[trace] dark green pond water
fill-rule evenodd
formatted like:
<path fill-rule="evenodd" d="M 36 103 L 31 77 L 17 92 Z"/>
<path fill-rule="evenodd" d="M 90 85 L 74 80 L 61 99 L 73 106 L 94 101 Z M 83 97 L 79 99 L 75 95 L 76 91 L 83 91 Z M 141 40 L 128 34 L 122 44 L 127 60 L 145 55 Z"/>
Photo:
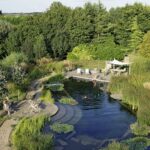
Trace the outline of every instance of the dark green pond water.
<path fill-rule="evenodd" d="M 130 132 L 129 127 L 131 123 L 135 122 L 136 119 L 134 115 L 129 112 L 128 110 L 123 107 L 116 101 L 109 97 L 109 94 L 103 91 L 101 91 L 99 86 L 93 87 L 93 83 L 87 82 L 83 82 L 74 80 L 70 80 L 65 82 L 65 88 L 66 92 L 79 102 L 79 105 L 75 106 L 71 106 L 67 105 L 57 104 L 60 109 L 59 111 L 52 119 L 53 122 L 58 121 L 69 124 L 73 124 L 75 128 L 74 132 L 67 134 L 55 134 L 55 149 L 58 150 L 97 150 L 105 146 L 114 139 L 119 140 L 125 139 L 131 137 L 132 135 Z M 60 94 L 57 94 L 55 98 L 59 98 Z"/>

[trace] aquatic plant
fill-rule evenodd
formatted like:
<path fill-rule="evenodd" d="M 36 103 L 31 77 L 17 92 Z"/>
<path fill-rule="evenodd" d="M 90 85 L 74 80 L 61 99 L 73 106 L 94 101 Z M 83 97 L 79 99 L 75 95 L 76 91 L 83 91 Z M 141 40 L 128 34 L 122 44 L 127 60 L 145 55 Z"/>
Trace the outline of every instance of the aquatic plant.
<path fill-rule="evenodd" d="M 131 130 L 133 134 L 140 136 L 145 136 L 143 135 L 147 136 L 148 135 L 150 131 L 150 127 L 146 125 L 140 125 L 140 124 L 136 122 L 136 123 L 130 125 Z"/>
<path fill-rule="evenodd" d="M 128 145 L 129 149 L 130 150 L 145 150 L 150 144 L 150 139 L 149 139 L 145 137 L 137 137 L 129 139 L 128 139 L 124 141 L 120 142 L 123 144 L 124 144 Z"/>
<path fill-rule="evenodd" d="M 55 92 L 56 91 L 63 91 L 64 89 L 64 84 L 59 83 L 56 83 L 52 84 L 46 84 L 45 87 L 50 90 Z"/>
<path fill-rule="evenodd" d="M 129 150 L 128 146 L 124 144 L 118 143 L 120 142 L 113 141 L 113 142 L 109 144 L 107 148 L 101 149 L 104 150 Z"/>
<path fill-rule="evenodd" d="M 55 123 L 54 124 L 50 126 L 53 131 L 57 133 L 68 133 L 74 131 L 74 126 L 73 125 L 65 124 L 57 122 Z"/>
<path fill-rule="evenodd" d="M 79 103 L 77 101 L 72 98 L 66 97 L 62 97 L 59 101 L 60 103 L 72 105 L 77 105 Z"/>
<path fill-rule="evenodd" d="M 150 144 L 150 139 L 149 139 L 145 137 L 134 137 L 136 138 L 132 138 L 119 142 L 114 141 L 107 146 L 106 148 L 102 149 L 103 150 L 145 150 Z"/>

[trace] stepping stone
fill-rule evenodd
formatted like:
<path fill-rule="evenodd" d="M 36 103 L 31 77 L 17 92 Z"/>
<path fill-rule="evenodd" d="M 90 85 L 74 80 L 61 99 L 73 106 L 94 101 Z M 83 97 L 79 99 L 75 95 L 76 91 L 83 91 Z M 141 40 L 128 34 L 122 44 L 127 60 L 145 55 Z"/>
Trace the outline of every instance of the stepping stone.
<path fill-rule="evenodd" d="M 67 142 L 64 141 L 60 139 L 58 139 L 57 142 L 62 146 L 64 146 L 68 145 Z"/>
<path fill-rule="evenodd" d="M 70 121 L 69 119 L 68 124 L 72 124 L 73 125 L 77 123 L 82 117 L 82 110 L 77 106 L 73 106 L 74 108 L 74 116 Z"/>
<path fill-rule="evenodd" d="M 96 139 L 92 137 L 86 135 L 82 135 L 77 137 L 81 143 L 81 144 L 86 146 L 87 145 L 97 145 L 98 143 L 98 146 L 101 142 L 101 140 Z"/>
<path fill-rule="evenodd" d="M 64 148 L 60 146 L 56 146 L 58 147 L 54 147 L 54 150 L 63 150 Z"/>
<path fill-rule="evenodd" d="M 73 137 L 72 139 L 71 137 L 71 140 L 78 143 L 79 141 L 79 139 Z"/>
<path fill-rule="evenodd" d="M 72 106 L 68 105 L 64 105 L 65 109 L 66 109 L 66 113 L 63 118 L 62 117 L 59 121 L 63 123 L 69 123 L 67 122 L 73 118 L 75 114 L 74 115 L 74 110 Z"/>
<path fill-rule="evenodd" d="M 66 138 L 66 140 L 67 140 L 73 137 L 76 133 L 76 131 L 73 131 L 73 132 L 69 134 Z"/>
<path fill-rule="evenodd" d="M 59 109 L 56 115 L 52 117 L 52 122 L 54 122 L 58 121 L 65 116 L 66 112 L 66 108 L 62 105 L 60 104 L 58 105 L 57 103 L 57 105 Z"/>

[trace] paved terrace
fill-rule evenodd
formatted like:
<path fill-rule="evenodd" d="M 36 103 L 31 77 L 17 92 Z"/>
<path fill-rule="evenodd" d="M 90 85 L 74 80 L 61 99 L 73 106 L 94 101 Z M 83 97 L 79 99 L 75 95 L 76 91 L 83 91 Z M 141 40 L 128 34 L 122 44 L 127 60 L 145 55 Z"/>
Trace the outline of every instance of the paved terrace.
<path fill-rule="evenodd" d="M 85 72 L 81 73 L 77 73 L 77 70 L 73 70 L 75 71 L 70 71 L 66 73 L 66 78 L 73 78 L 82 80 L 91 81 L 95 81 L 105 83 L 109 83 L 110 81 L 111 76 L 110 75 L 106 75 L 103 73 L 98 73 L 100 72 L 87 74 Z"/>

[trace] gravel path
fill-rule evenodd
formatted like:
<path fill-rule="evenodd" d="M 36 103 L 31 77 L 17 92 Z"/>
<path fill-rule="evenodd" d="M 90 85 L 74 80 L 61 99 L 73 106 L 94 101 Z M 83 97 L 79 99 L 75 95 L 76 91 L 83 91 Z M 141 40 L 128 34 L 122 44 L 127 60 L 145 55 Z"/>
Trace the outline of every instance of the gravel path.
<path fill-rule="evenodd" d="M 52 116 L 56 114 L 58 110 L 58 107 L 56 105 L 52 104 L 47 104 L 49 103 L 43 104 L 42 103 L 42 107 L 40 112 L 36 113 L 32 111 L 31 112 L 30 104 L 28 100 L 28 99 L 37 100 L 40 96 L 41 92 L 43 88 L 42 86 L 41 88 L 42 83 L 48 79 L 50 77 L 46 77 L 42 78 L 33 82 L 29 88 L 29 91 L 27 93 L 27 100 L 20 102 L 17 106 L 17 111 L 15 112 L 11 115 L 11 119 L 5 121 L 1 127 L 0 128 L 0 150 L 11 150 L 10 143 L 10 135 L 13 129 L 13 126 L 16 125 L 17 125 L 19 119 L 23 117 L 29 117 L 41 114 L 46 115 Z"/>
<path fill-rule="evenodd" d="M 13 119 L 9 119 L 11 120 L 6 120 L 0 128 L 0 150 L 11 150 L 11 147 L 9 145 L 9 137 L 12 131 L 13 127 L 13 125 L 16 125 L 17 123 L 18 122 Z"/>

